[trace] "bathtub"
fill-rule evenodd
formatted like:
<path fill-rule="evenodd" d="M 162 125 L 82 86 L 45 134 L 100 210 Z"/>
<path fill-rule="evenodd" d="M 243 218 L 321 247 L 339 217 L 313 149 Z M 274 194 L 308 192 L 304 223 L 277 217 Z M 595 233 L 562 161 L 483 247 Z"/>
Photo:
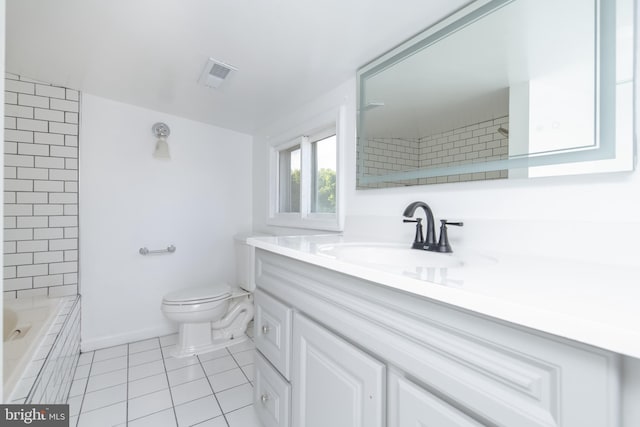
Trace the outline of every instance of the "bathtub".
<path fill-rule="evenodd" d="M 61 353 L 57 348 L 63 345 L 62 341 L 67 339 L 67 333 L 63 334 L 76 304 L 77 296 L 58 298 L 35 297 L 31 298 L 9 299 L 4 301 L 3 346 L 3 394 L 5 403 L 40 403 L 32 400 L 37 385 L 41 382 L 46 369 Z M 79 332 L 79 315 L 76 326 Z"/>

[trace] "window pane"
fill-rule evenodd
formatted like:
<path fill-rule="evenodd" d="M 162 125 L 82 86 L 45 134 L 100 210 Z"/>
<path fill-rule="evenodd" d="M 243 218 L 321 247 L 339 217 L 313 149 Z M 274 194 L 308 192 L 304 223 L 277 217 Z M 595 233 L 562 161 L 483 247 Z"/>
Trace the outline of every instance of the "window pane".
<path fill-rule="evenodd" d="M 336 213 L 336 136 L 334 135 L 311 143 L 313 168 L 312 171 L 312 201 L 311 212 L 318 213 Z"/>
<path fill-rule="evenodd" d="M 279 212 L 300 212 L 300 145 L 287 150 L 280 151 L 279 156 L 279 188 L 280 202 Z"/>

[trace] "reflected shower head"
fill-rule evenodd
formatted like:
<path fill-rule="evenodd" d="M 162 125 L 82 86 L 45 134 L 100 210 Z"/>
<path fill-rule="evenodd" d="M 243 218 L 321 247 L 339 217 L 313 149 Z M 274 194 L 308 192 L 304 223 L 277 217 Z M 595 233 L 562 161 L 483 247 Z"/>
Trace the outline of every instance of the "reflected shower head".
<path fill-rule="evenodd" d="M 498 133 L 507 138 L 509 137 L 509 130 L 502 127 L 499 127 L 497 130 Z"/>

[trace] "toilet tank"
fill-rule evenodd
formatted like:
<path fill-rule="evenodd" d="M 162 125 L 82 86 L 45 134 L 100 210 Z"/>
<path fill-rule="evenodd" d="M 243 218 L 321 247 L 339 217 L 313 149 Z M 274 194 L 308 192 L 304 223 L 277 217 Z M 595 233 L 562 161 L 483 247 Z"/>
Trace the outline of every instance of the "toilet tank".
<path fill-rule="evenodd" d="M 253 235 L 244 234 L 234 236 L 235 255 L 236 275 L 236 284 L 245 290 L 250 291 L 255 290 L 255 268 L 254 264 L 255 260 L 255 248 L 247 244 L 247 239 Z"/>

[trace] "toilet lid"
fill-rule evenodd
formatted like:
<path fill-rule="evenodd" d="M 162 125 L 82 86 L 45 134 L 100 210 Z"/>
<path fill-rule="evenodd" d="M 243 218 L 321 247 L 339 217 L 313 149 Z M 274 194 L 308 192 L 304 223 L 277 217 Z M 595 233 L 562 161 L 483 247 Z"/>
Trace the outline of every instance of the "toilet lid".
<path fill-rule="evenodd" d="M 171 303 L 188 303 L 212 301 L 228 297 L 231 294 L 229 285 L 223 284 L 217 284 L 215 285 L 211 285 L 189 288 L 169 293 L 164 298 L 164 302 Z"/>

